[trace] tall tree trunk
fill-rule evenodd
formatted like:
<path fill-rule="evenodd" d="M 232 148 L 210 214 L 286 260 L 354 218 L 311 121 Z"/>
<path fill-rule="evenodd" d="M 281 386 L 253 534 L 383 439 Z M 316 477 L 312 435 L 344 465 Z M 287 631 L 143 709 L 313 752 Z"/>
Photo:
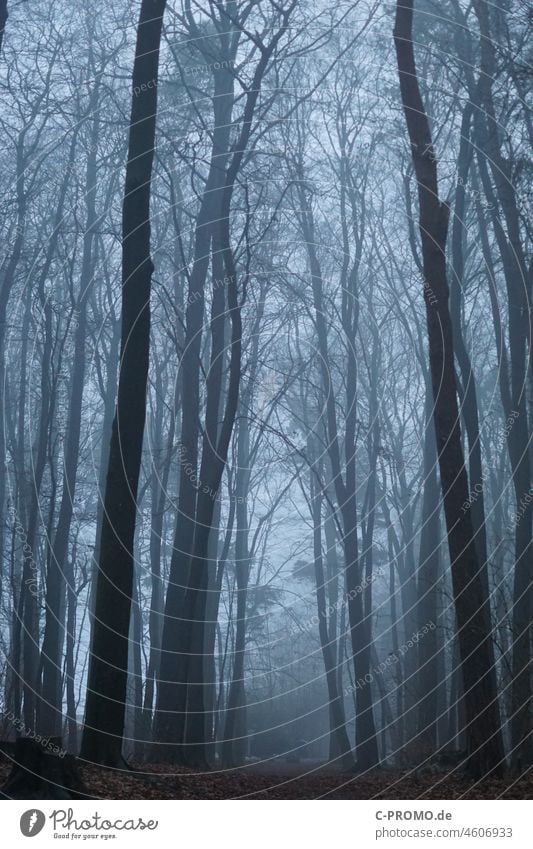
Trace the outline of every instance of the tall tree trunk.
<path fill-rule="evenodd" d="M 5 390 L 7 381 L 6 365 L 7 311 L 10 294 L 15 282 L 15 273 L 22 254 L 27 206 L 25 187 L 25 168 L 24 145 L 25 131 L 17 138 L 16 153 L 17 171 L 16 175 L 17 223 L 15 242 L 0 282 L 0 409 L 6 410 Z M 13 704 L 15 715 L 19 716 L 21 703 L 22 623 L 21 614 L 23 606 L 24 584 L 19 580 L 19 596 L 13 598 L 12 636 L 13 656 L 12 660 Z M 0 462 L 0 553 L 4 548 L 4 507 L 6 500 L 7 459 L 7 447 L 4 415 L 0 415 L 0 456 L 6 458 L 5 462 Z M 24 329 L 21 355 L 22 373 L 25 378 L 28 330 L 31 313 L 31 299 L 27 296 L 23 322 Z M 21 412 L 20 399 L 26 399 L 26 381 L 20 383 L 18 430 L 18 446 L 24 443 L 24 404 Z M 25 516 L 18 514 L 13 504 L 14 527 L 19 522 L 24 528 Z M 17 450 L 17 457 L 20 462 L 20 468 L 24 468 L 24 451 Z M 20 499 L 20 503 L 25 515 L 26 511 Z M 12 568 L 16 569 L 14 562 Z"/>
<path fill-rule="evenodd" d="M 104 505 L 87 693 L 85 724 L 82 742 L 82 757 L 99 763 L 115 765 L 121 761 L 127 682 L 128 639 L 133 581 L 133 555 L 138 489 L 145 421 L 150 332 L 150 299 L 153 265 L 150 253 L 150 191 L 155 140 L 159 54 L 162 24 L 166 0 L 142 0 L 137 35 L 132 86 L 132 100 L 122 225 L 122 318 L 120 364 L 117 405 L 113 422 Z"/>
<path fill-rule="evenodd" d="M 477 0 L 473 4 L 480 26 L 480 74 L 476 99 L 479 103 L 476 117 L 479 169 L 484 190 L 493 207 L 492 222 L 502 261 L 508 296 L 511 401 L 513 409 L 505 412 L 514 416 L 512 432 L 507 436 L 516 502 L 513 618 L 512 751 L 511 758 L 513 765 L 519 767 L 533 762 L 532 695 L 531 686 L 533 595 L 533 503 L 531 497 L 530 441 L 527 402 L 528 364 L 531 356 L 531 341 L 533 334 L 531 324 L 531 274 L 527 266 L 520 233 L 520 218 L 510 165 L 501 153 L 500 130 L 495 111 L 492 88 L 497 71 L 495 48 L 492 38 L 489 7 L 485 0 Z M 505 228 L 498 214 L 498 203 L 505 219 Z M 494 181 L 494 193 L 489 175 L 489 167 Z"/>
<path fill-rule="evenodd" d="M 347 298 L 352 304 L 344 310 L 356 315 L 343 316 L 348 340 L 348 364 L 346 382 L 346 403 L 347 409 L 345 441 L 346 470 L 344 478 L 341 469 L 341 451 L 334 394 L 329 367 L 328 333 L 323 302 L 323 282 L 321 266 L 315 248 L 316 243 L 312 210 L 306 193 L 303 169 L 300 162 L 298 192 L 302 231 L 306 242 L 312 281 L 314 316 L 319 354 L 319 364 L 325 409 L 324 414 L 329 459 L 331 464 L 335 496 L 342 522 L 346 589 L 348 601 L 348 612 L 355 678 L 364 678 L 370 671 L 370 643 L 361 590 L 362 569 L 357 536 L 357 509 L 355 455 L 357 379 L 357 365 L 355 361 L 354 338 L 357 323 L 357 298 Z M 372 689 L 370 685 L 356 689 L 356 754 L 358 767 L 364 769 L 376 766 L 379 761 L 372 700 Z"/>
<path fill-rule="evenodd" d="M 96 594 L 98 567 L 100 555 L 104 509 L 105 488 L 114 415 L 117 384 L 117 376 L 120 345 L 120 321 L 113 316 L 110 345 L 106 362 L 106 372 L 105 387 L 103 393 L 103 416 L 101 430 L 100 451 L 98 465 L 98 482 L 95 539 L 91 568 L 91 582 L 89 608 L 91 615 L 94 611 Z"/>
<path fill-rule="evenodd" d="M 223 766 L 234 767 L 244 762 L 245 753 L 246 719 L 246 696 L 244 674 L 244 669 L 246 642 L 246 608 L 251 559 L 249 548 L 249 522 L 247 502 L 249 491 L 250 464 L 249 427 L 245 402 L 242 407 L 242 416 L 239 422 L 237 441 L 237 465 L 235 487 L 236 512 L 235 551 L 235 570 L 237 590 L 237 610 L 234 655 L 232 676 L 229 688 L 222 748 Z"/>
<path fill-rule="evenodd" d="M 163 618 L 164 599 L 162 569 L 162 545 L 163 541 L 165 508 L 175 432 L 176 413 L 179 400 L 179 383 L 175 387 L 173 407 L 165 445 L 163 445 L 163 390 L 161 382 L 160 367 L 156 369 L 155 387 L 156 385 L 155 409 L 153 415 L 153 441 L 156 458 L 163 454 L 162 463 L 154 463 L 152 471 L 151 490 L 150 557 L 151 581 L 151 596 L 149 618 L 150 649 L 146 679 L 146 685 L 143 705 L 145 730 L 151 734 L 156 681 L 158 680 Z"/>
<path fill-rule="evenodd" d="M 75 690 L 76 670 L 75 651 L 77 609 L 78 598 L 75 585 L 75 559 L 77 555 L 77 545 L 73 544 L 71 554 L 67 561 L 65 573 L 67 588 L 67 606 L 65 662 L 66 696 L 66 710 L 68 734 L 68 747 L 71 752 L 78 753 L 78 737 Z"/>
<path fill-rule="evenodd" d="M 180 679 L 179 660 L 181 617 L 190 618 L 183 608 L 189 577 L 195 535 L 198 493 L 200 398 L 200 359 L 205 290 L 214 227 L 220 219 L 221 201 L 225 160 L 228 154 L 233 100 L 233 82 L 231 74 L 221 73 L 215 75 L 214 126 L 210 168 L 196 223 L 193 267 L 190 275 L 186 314 L 186 332 L 179 376 L 182 388 L 183 409 L 181 426 L 179 496 L 174 541 L 166 599 L 162 638 L 155 733 L 157 741 L 174 745 L 174 755 L 170 749 L 167 754 L 171 759 L 179 756 L 179 747 L 183 742 L 185 730 L 185 713 L 176 709 L 179 700 L 183 701 L 187 682 Z M 221 280 L 213 280 L 214 295 L 224 297 L 224 287 Z"/>
<path fill-rule="evenodd" d="M 206 422 L 198 480 L 198 392 L 199 352 L 186 342 L 193 380 L 184 371 L 183 402 L 185 410 L 186 396 L 191 398 L 191 407 L 182 421 L 182 472 L 180 481 L 189 493 L 187 508 L 188 529 L 182 575 L 171 569 L 166 603 L 162 645 L 158 711 L 156 728 L 158 741 L 175 745 L 175 754 L 196 765 L 206 765 L 208 742 L 205 738 L 205 717 L 209 686 L 205 679 L 205 625 L 209 579 L 209 538 L 213 524 L 214 506 L 224 470 L 238 403 L 241 374 L 242 332 L 241 295 L 231 240 L 230 210 L 237 179 L 248 147 L 256 105 L 268 64 L 285 29 L 293 6 L 281 15 L 283 22 L 268 45 L 261 50 L 251 85 L 247 90 L 240 132 L 231 148 L 227 150 L 230 125 L 220 121 L 221 113 L 230 118 L 233 104 L 233 76 L 216 73 L 215 82 L 222 79 L 223 90 L 215 100 L 214 160 L 211 164 L 209 189 L 214 198 L 203 211 L 204 251 L 196 246 L 195 265 L 199 262 L 198 291 L 190 291 L 187 315 L 187 333 L 192 332 L 195 346 L 199 338 L 203 313 L 203 291 L 211 241 L 215 252 L 220 251 L 223 258 L 227 296 L 227 310 L 230 326 L 228 385 L 222 423 L 217 422 L 221 388 L 218 362 L 212 359 L 207 383 L 206 406 Z M 215 286 L 211 325 L 212 345 L 218 351 L 224 336 L 225 314 L 219 311 L 226 294 L 222 286 Z M 180 584 L 187 587 L 181 599 L 175 588 Z M 174 548 L 184 547 L 177 535 Z M 230 45 L 224 41 L 225 59 Z M 232 50 L 236 50 L 237 43 L 234 39 Z"/>
<path fill-rule="evenodd" d="M 505 767 L 495 670 L 492 661 L 490 602 L 484 590 L 477 554 L 470 511 L 461 509 L 470 497 L 462 447 L 457 399 L 452 328 L 449 309 L 445 251 L 449 212 L 448 205 L 439 200 L 436 162 L 429 123 L 419 89 L 412 37 L 413 0 L 398 0 L 394 33 L 402 102 L 411 146 L 411 153 L 418 184 L 419 220 L 422 249 L 430 367 L 434 399 L 434 416 L 441 481 L 446 519 L 465 699 L 468 752 L 467 768 L 472 776 L 478 778 L 491 774 L 501 775 Z"/>
<path fill-rule="evenodd" d="M 338 682 L 336 666 L 336 639 L 331 630 L 331 618 L 328 626 L 326 589 L 322 547 L 322 499 L 318 483 L 312 471 L 310 480 L 311 490 L 310 496 L 313 519 L 313 548 L 319 635 L 325 671 L 329 702 L 330 724 L 330 737 L 334 738 L 335 746 L 330 746 L 343 769 L 353 768 L 354 760 L 346 727 L 345 711 L 341 693 L 338 688 Z M 309 437 L 310 457 L 316 457 L 317 453 Z"/>
<path fill-rule="evenodd" d="M 66 586 L 65 573 L 70 531 L 74 510 L 82 421 L 82 405 L 85 376 L 87 321 L 87 305 L 93 274 L 93 252 L 94 230 L 96 223 L 97 147 L 99 131 L 99 118 L 94 116 L 89 141 L 89 150 L 86 169 L 86 182 L 85 195 L 87 209 L 79 290 L 74 318 L 74 349 L 66 435 L 64 451 L 62 493 L 55 535 L 51 546 L 46 589 L 46 609 L 45 628 L 41 654 L 42 680 L 40 695 L 40 707 L 39 732 L 45 736 L 60 736 L 62 724 L 62 654 L 64 638 L 65 590 Z M 98 116 L 99 83 L 97 81 L 89 102 L 89 114 Z"/>
<path fill-rule="evenodd" d="M 426 383 L 426 399 L 423 473 L 424 489 L 422 506 L 417 593 L 418 631 L 430 623 L 437 624 L 437 592 L 440 569 L 440 499 L 437 474 L 437 457 L 432 410 L 432 392 L 428 376 Z M 438 639 L 437 628 L 431 628 L 418 645 L 417 723 L 422 754 L 425 759 L 435 751 L 437 745 L 438 647 Z"/>
<path fill-rule="evenodd" d="M 7 0 L 0 0 L 0 51 L 2 48 L 5 29 L 8 17 L 8 9 Z"/>

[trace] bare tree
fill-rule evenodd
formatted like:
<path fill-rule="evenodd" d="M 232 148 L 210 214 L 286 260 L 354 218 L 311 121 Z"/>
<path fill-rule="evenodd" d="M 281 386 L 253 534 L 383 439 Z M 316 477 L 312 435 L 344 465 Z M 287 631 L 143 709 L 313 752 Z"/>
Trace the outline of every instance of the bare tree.
<path fill-rule="evenodd" d="M 462 449 L 455 372 L 452 327 L 449 309 L 445 251 L 449 212 L 448 204 L 439 199 L 436 158 L 429 123 L 419 89 L 412 36 L 414 0 L 398 0 L 394 35 L 402 100 L 418 187 L 419 221 L 422 250 L 430 368 L 434 399 L 434 417 L 440 473 L 448 535 L 466 709 L 468 754 L 468 769 L 474 777 L 503 773 L 505 766 L 491 638 L 491 621 L 489 601 L 481 576 L 481 566 L 477 556 L 470 510 L 463 510 L 462 505 L 469 502 L 468 482 Z"/>
<path fill-rule="evenodd" d="M 96 762 L 115 765 L 121 761 L 128 668 L 128 639 L 133 583 L 133 548 L 137 508 L 137 495 L 145 421 L 150 331 L 150 299 L 153 264 L 150 254 L 150 191 L 156 127 L 159 51 L 166 0 L 142 0 L 138 28 L 132 82 L 131 115 L 122 222 L 122 321 L 118 394 L 110 446 L 100 546 L 82 751 L 83 757 Z"/>

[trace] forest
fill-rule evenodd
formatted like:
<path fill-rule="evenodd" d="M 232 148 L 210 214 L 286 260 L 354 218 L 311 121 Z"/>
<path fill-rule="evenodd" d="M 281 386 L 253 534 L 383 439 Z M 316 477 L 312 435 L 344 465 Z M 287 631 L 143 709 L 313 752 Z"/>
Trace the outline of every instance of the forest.
<path fill-rule="evenodd" d="M 163 798 L 419 798 L 522 798 L 533 792 L 533 468 L 532 47 L 533 11 L 524 0 L 181 0 L 0 0 L 0 796 L 5 799 Z"/>

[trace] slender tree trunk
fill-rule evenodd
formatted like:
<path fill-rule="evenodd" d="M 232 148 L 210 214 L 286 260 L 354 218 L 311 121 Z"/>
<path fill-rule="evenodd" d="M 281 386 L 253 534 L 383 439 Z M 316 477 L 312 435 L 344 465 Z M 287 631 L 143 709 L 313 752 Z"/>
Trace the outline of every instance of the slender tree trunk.
<path fill-rule="evenodd" d="M 234 767 L 242 763 L 245 757 L 246 715 L 246 696 L 244 676 L 245 651 L 246 647 L 246 606 L 251 560 L 249 548 L 249 525 L 247 501 L 250 472 L 250 447 L 249 424 L 245 404 L 242 408 L 242 416 L 239 422 L 237 438 L 237 465 L 235 487 L 236 509 L 235 556 L 235 570 L 237 590 L 237 613 L 233 668 L 227 703 L 222 751 L 223 764 L 227 767 Z"/>
<path fill-rule="evenodd" d="M 492 661 L 490 602 L 485 593 L 478 560 L 470 511 L 461 509 L 469 498 L 468 483 L 462 449 L 457 399 L 452 328 L 449 310 L 445 251 L 449 211 L 447 204 L 439 201 L 436 162 L 429 124 L 419 89 L 412 38 L 413 0 L 398 0 L 394 33 L 401 94 L 418 186 L 419 209 L 431 377 L 434 397 L 434 415 L 440 473 L 448 535 L 453 586 L 465 697 L 468 756 L 467 768 L 472 776 L 478 778 L 490 774 L 501 775 L 505 767 L 495 670 Z"/>
<path fill-rule="evenodd" d="M 8 9 L 7 0 L 0 0 L 0 51 L 2 48 L 5 29 L 8 17 Z"/>
<path fill-rule="evenodd" d="M 102 527 L 104 516 L 104 509 L 105 487 L 114 414 L 117 383 L 117 369 L 120 347 L 120 324 L 117 319 L 113 324 L 109 350 L 106 365 L 106 378 L 103 402 L 103 417 L 101 429 L 100 453 L 98 467 L 98 483 L 95 538 L 95 543 L 92 560 L 89 608 L 92 616 L 94 611 L 102 534 Z"/>
<path fill-rule="evenodd" d="M 326 677 L 326 681 L 328 692 L 331 728 L 330 735 L 335 741 L 334 750 L 342 768 L 348 769 L 354 766 L 354 760 L 346 727 L 345 715 L 341 692 L 339 692 L 336 670 L 336 656 L 335 652 L 336 638 L 331 633 L 331 619 L 328 627 L 326 591 L 322 547 L 322 500 L 317 481 L 311 473 L 311 504 L 313 516 L 313 546 L 319 634 Z M 312 450 L 312 456 L 316 456 L 316 450 Z"/>
<path fill-rule="evenodd" d="M 162 24 L 166 0 L 142 0 L 138 29 L 133 74 L 132 104 L 123 212 L 122 269 L 122 319 L 120 365 L 117 405 L 113 422 L 105 496 L 88 681 L 85 723 L 82 744 L 82 757 L 99 763 L 115 765 L 121 761 L 127 682 L 128 639 L 133 581 L 133 550 L 137 507 L 136 503 L 145 421 L 150 332 L 150 298 L 153 264 L 150 255 L 150 194 L 156 123 L 158 66 Z"/>
<path fill-rule="evenodd" d="M 183 404 L 179 461 L 180 465 L 179 498 L 174 541 L 166 599 L 162 639 L 155 734 L 158 742 L 174 745 L 175 752 L 168 750 L 167 757 L 178 757 L 185 732 L 185 712 L 176 709 L 178 702 L 186 702 L 187 681 L 180 678 L 180 633 L 183 617 L 189 618 L 183 607 L 189 579 L 197 519 L 200 403 L 200 358 L 204 312 L 204 291 L 208 272 L 213 229 L 220 219 L 221 199 L 225 160 L 229 151 L 229 138 L 233 100 L 233 82 L 230 74 L 222 73 L 215 76 L 214 120 L 213 142 L 209 172 L 196 223 L 193 267 L 190 275 L 186 314 L 186 332 L 180 370 Z M 224 287 L 221 280 L 213 280 L 214 295 L 224 298 Z"/>
<path fill-rule="evenodd" d="M 55 534 L 51 548 L 46 589 L 46 611 L 45 628 L 41 654 L 42 674 L 40 713 L 40 733 L 46 736 L 60 736 L 62 725 L 62 654 L 64 638 L 65 592 L 66 585 L 65 572 L 77 479 L 82 421 L 82 409 L 86 356 L 85 352 L 87 328 L 87 305 L 93 274 L 93 252 L 94 230 L 97 218 L 96 209 L 97 151 L 99 120 L 95 116 L 89 141 L 90 145 L 86 171 L 86 188 L 85 195 L 87 208 L 86 225 L 83 242 L 83 252 L 77 308 L 74 314 L 74 350 L 66 435 L 64 448 L 62 494 Z M 90 114 L 97 114 L 99 86 L 96 85 L 90 100 Z"/>
<path fill-rule="evenodd" d="M 531 355 L 531 341 L 533 334 L 531 323 L 531 273 L 527 266 L 520 233 L 520 218 L 510 165 L 501 153 L 500 130 L 494 107 L 492 88 L 497 69 L 489 8 L 485 0 L 475 0 L 474 5 L 480 28 L 480 74 L 476 99 L 480 103 L 476 116 L 479 169 L 484 191 L 493 208 L 492 221 L 502 261 L 508 296 L 511 402 L 514 421 L 508 442 L 516 501 L 513 624 L 512 744 L 511 761 L 518 768 L 533 762 L 532 695 L 531 687 L 533 596 L 533 502 L 531 496 L 530 440 L 527 403 L 528 365 Z M 499 203 L 505 222 L 505 228 L 497 212 Z M 494 183 L 494 193 L 489 175 L 489 167 Z"/>
<path fill-rule="evenodd" d="M 437 624 L 437 591 L 440 569 L 440 499 L 437 475 L 437 457 L 432 410 L 432 389 L 427 378 L 426 393 L 424 455 L 423 475 L 424 489 L 422 508 L 420 540 L 420 549 L 417 588 L 418 603 L 417 608 L 419 630 L 430 623 Z M 429 630 L 418 645 L 417 724 L 422 753 L 424 759 L 435 751 L 437 744 L 438 647 L 437 627 Z"/>
<path fill-rule="evenodd" d="M 25 130 L 19 134 L 16 147 L 16 185 L 17 207 L 16 236 L 12 251 L 6 264 L 5 270 L 0 281 L 0 409 L 7 412 L 5 403 L 6 399 L 4 394 L 7 380 L 5 357 L 6 353 L 7 321 L 7 311 L 10 295 L 16 279 L 16 273 L 22 253 L 24 242 L 27 208 L 27 202 L 25 184 L 25 174 L 26 162 L 24 154 Z M 6 492 L 6 462 L 0 462 L 0 553 L 4 547 L 4 508 Z M 0 457 L 7 457 L 7 448 L 5 430 L 5 414 L 0 416 Z M 1 22 L 1 6 L 0 8 L 0 26 Z M 7 19 L 7 6 L 5 15 Z"/>
<path fill-rule="evenodd" d="M 156 455 L 164 454 L 161 464 L 155 464 L 152 473 L 151 494 L 150 557 L 151 579 L 151 597 L 149 619 L 150 649 L 143 708 L 145 718 L 144 725 L 147 733 L 151 731 L 156 681 L 158 680 L 162 632 L 164 599 L 162 569 L 162 545 L 163 541 L 165 508 L 173 445 L 175 437 L 175 425 L 179 393 L 178 384 L 175 389 L 174 405 L 171 416 L 165 447 L 163 447 L 163 392 L 158 368 L 156 379 L 156 395 L 153 428 L 154 432 L 153 441 L 156 448 Z"/>
<path fill-rule="evenodd" d="M 77 603 L 78 599 L 75 584 L 75 571 L 74 566 L 77 549 L 75 544 L 72 548 L 71 556 L 67 561 L 65 573 L 67 588 L 67 608 L 65 662 L 66 696 L 66 710 L 68 734 L 68 747 L 71 752 L 78 753 L 78 735 L 76 709 L 75 686 L 76 673 L 75 650 L 77 610 Z"/>
<path fill-rule="evenodd" d="M 342 520 L 346 587 L 348 602 L 348 611 L 355 678 L 364 678 L 370 671 L 370 643 L 368 629 L 369 619 L 365 617 L 361 589 L 362 571 L 357 535 L 357 510 L 355 456 L 355 426 L 357 387 L 357 368 L 354 351 L 354 332 L 357 326 L 357 316 L 344 317 L 348 337 L 348 364 L 346 382 L 346 402 L 348 411 L 345 438 L 346 474 L 342 478 L 340 444 L 334 396 L 328 364 L 329 360 L 328 334 L 323 304 L 323 284 L 321 267 L 315 248 L 316 244 L 312 211 L 305 191 L 303 171 L 300 167 L 299 178 L 299 195 L 302 230 L 307 246 L 312 282 L 315 324 L 316 328 L 323 395 L 325 399 L 325 425 L 336 500 Z M 377 766 L 379 758 L 373 710 L 371 685 L 356 689 L 356 742 L 357 764 L 362 769 Z"/>
<path fill-rule="evenodd" d="M 452 257 L 452 266 L 450 270 L 450 312 L 453 331 L 454 349 L 461 376 L 461 413 L 468 438 L 469 454 L 469 482 L 473 496 L 470 509 L 475 536 L 475 541 L 482 577 L 487 595 L 489 590 L 482 462 L 477 392 L 475 378 L 463 333 L 461 311 L 464 282 L 464 259 L 463 242 L 465 234 L 466 198 L 466 188 L 471 160 L 470 124 L 473 108 L 469 102 L 464 110 L 461 125 L 461 136 L 457 172 L 458 171 L 451 239 Z"/>
<path fill-rule="evenodd" d="M 208 187 L 214 198 L 206 209 L 201 208 L 204 246 L 200 251 L 197 242 L 191 287 L 198 262 L 198 289 L 190 292 L 187 313 L 187 333 L 193 333 L 194 347 L 186 343 L 192 378 L 184 370 L 183 395 L 184 410 L 187 396 L 191 398 L 191 406 L 182 422 L 182 472 L 180 482 L 180 503 L 182 483 L 189 494 L 187 509 L 188 529 L 181 575 L 171 568 L 165 611 L 156 733 L 159 742 L 174 745 L 175 754 L 196 765 L 206 765 L 208 742 L 205 738 L 205 717 L 208 689 L 205 678 L 205 623 L 207 604 L 210 534 L 213 523 L 214 503 L 219 491 L 238 405 L 241 371 L 242 333 L 241 299 L 236 265 L 231 242 L 230 211 L 237 178 L 249 143 L 255 109 L 266 69 L 286 26 L 291 9 L 283 14 L 284 24 L 261 53 L 251 85 L 247 92 L 240 133 L 229 151 L 228 146 L 233 86 L 233 75 L 215 74 L 216 84 L 214 150 Z M 226 287 L 216 286 L 214 290 L 215 301 L 211 324 L 212 344 L 218 351 L 226 316 L 218 312 L 221 299 L 227 295 L 227 314 L 231 326 L 228 386 L 222 424 L 216 423 L 220 397 L 220 373 L 212 359 L 207 385 L 206 416 L 200 471 L 197 479 L 198 456 L 199 368 L 199 342 L 203 310 L 203 291 L 212 238 L 215 250 L 223 256 Z M 179 583 L 186 588 L 182 601 L 175 588 Z M 175 548 L 184 544 L 176 535 Z"/>

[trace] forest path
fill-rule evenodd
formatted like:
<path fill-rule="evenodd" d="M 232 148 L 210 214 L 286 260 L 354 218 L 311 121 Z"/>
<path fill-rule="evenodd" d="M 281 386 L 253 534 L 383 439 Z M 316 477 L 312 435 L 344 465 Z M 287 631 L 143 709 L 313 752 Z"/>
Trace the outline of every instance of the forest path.
<path fill-rule="evenodd" d="M 90 795 L 97 799 L 331 799 L 499 799 L 533 799 L 533 772 L 531 768 L 520 776 L 502 781 L 491 780 L 477 783 L 467 780 L 459 774 L 450 772 L 428 773 L 383 769 L 362 774 L 334 771 L 330 765 L 313 762 L 289 765 L 278 760 L 259 764 L 252 764 L 236 770 L 203 772 L 161 764 L 147 764 L 131 772 L 84 766 L 80 767 L 81 774 Z M 10 760 L 0 755 L 0 784 L 4 784 L 11 767 Z"/>

